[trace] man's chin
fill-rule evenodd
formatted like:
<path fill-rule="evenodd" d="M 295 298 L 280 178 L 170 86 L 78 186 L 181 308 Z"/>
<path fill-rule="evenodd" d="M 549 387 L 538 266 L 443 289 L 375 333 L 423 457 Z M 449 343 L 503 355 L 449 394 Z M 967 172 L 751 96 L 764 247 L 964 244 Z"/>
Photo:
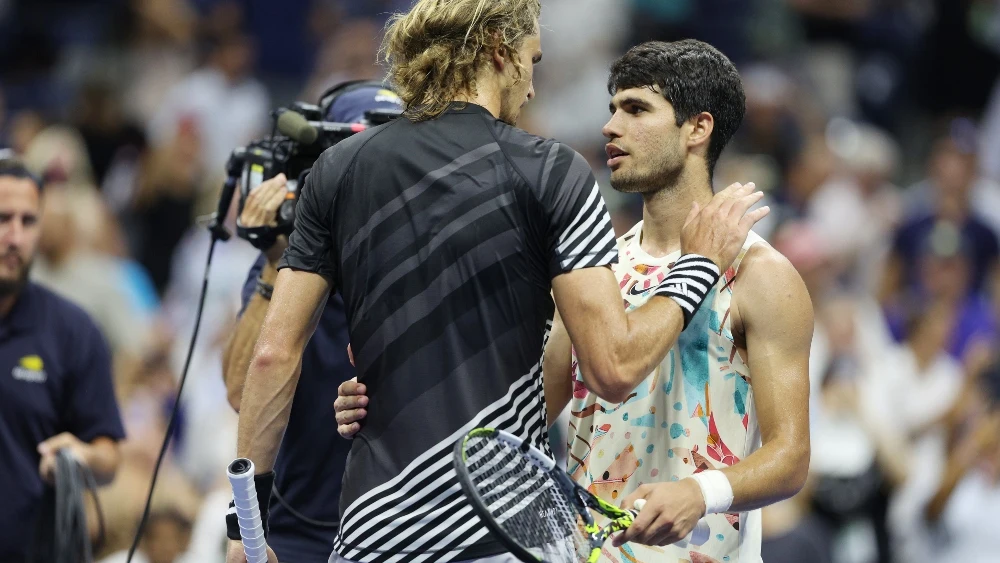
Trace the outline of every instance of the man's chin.
<path fill-rule="evenodd" d="M 6 297 L 19 293 L 25 286 L 28 282 L 30 268 L 25 268 L 18 276 L 4 275 L 0 275 L 0 297 Z"/>
<path fill-rule="evenodd" d="M 645 183 L 627 174 L 620 170 L 612 171 L 610 178 L 610 183 L 613 189 L 621 193 L 644 193 Z"/>

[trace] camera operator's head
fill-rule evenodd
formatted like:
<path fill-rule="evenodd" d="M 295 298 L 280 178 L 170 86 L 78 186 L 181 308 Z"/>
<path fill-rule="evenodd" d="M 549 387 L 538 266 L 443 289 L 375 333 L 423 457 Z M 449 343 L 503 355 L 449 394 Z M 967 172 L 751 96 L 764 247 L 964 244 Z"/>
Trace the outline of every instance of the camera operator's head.
<path fill-rule="evenodd" d="M 389 66 L 389 77 L 406 105 L 405 115 L 414 122 L 438 117 L 454 101 L 475 101 L 485 106 L 506 123 L 515 124 L 524 103 L 534 96 L 532 79 L 533 65 L 541 59 L 541 52 L 538 19 L 540 12 L 540 0 L 419 0 L 408 13 L 394 15 L 381 49 Z"/>
<path fill-rule="evenodd" d="M 403 102 L 396 93 L 375 81 L 355 81 L 341 84 L 333 88 L 329 92 L 321 101 L 321 105 L 325 112 L 323 117 L 328 121 L 339 123 L 367 123 L 367 112 L 390 111 L 399 111 L 403 109 Z"/>
<path fill-rule="evenodd" d="M 241 190 L 247 190 L 240 204 L 237 234 L 262 250 L 270 263 L 275 266 L 287 244 L 286 234 L 293 228 L 295 199 L 298 188 L 304 180 L 306 172 L 300 170 L 304 162 L 300 160 L 293 167 L 289 167 L 287 161 L 278 164 L 269 149 L 266 154 L 271 155 L 267 162 L 254 161 L 265 170 L 281 171 L 265 179 L 255 186 L 242 181 Z M 319 101 L 318 109 L 327 125 L 357 124 L 371 126 L 382 115 L 396 116 L 403 108 L 403 103 L 397 94 L 376 81 L 358 80 L 341 83 L 329 89 Z M 308 169 L 320 153 L 312 148 L 310 152 L 299 153 L 300 157 L 304 154 Z M 314 146 L 326 147 L 329 137 L 312 142 Z M 245 171 L 248 162 L 241 161 Z M 245 155 L 254 151 L 243 149 Z M 295 181 L 291 186 L 289 180 Z"/>

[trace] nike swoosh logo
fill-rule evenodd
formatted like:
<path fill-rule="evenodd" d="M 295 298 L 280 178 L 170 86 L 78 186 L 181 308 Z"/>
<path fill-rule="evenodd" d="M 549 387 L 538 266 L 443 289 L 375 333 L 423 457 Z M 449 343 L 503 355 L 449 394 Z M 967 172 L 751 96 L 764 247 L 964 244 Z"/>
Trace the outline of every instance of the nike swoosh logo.
<path fill-rule="evenodd" d="M 653 286 L 643 289 L 638 289 L 639 284 L 637 283 L 628 289 L 628 294 L 635 296 L 642 296 L 653 288 Z"/>

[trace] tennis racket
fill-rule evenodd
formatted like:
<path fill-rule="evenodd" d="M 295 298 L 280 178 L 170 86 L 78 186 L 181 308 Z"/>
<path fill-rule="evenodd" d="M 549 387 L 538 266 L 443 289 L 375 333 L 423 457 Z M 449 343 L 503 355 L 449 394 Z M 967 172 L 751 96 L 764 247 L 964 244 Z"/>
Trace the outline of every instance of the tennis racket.
<path fill-rule="evenodd" d="M 254 464 L 248 459 L 241 458 L 232 462 L 228 468 L 227 475 L 233 488 L 235 509 L 238 517 L 241 538 L 248 563 L 268 563 L 267 549 L 255 486 L 253 481 L 254 471 Z"/>
<path fill-rule="evenodd" d="M 599 557 L 602 545 L 612 534 L 630 527 L 638 511 L 619 508 L 601 499 L 574 482 L 553 460 L 526 442 L 506 432 L 488 428 L 476 428 L 457 441 L 454 448 L 453 463 L 463 489 L 479 517 L 511 553 L 526 563 L 594 563 Z M 611 520 L 602 527 L 596 523 L 591 510 Z M 635 506 L 641 510 L 643 501 Z"/>

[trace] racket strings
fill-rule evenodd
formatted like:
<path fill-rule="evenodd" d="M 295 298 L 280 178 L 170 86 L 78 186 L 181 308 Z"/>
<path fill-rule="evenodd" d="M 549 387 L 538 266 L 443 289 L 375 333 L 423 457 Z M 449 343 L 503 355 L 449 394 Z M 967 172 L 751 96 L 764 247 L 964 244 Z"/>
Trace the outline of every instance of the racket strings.
<path fill-rule="evenodd" d="M 466 441 L 466 463 L 474 485 L 498 525 L 514 540 L 545 562 L 572 562 L 586 560 L 590 550 L 589 540 L 582 530 L 582 520 L 560 487 L 548 473 L 506 443 L 486 437 L 476 437 Z"/>

